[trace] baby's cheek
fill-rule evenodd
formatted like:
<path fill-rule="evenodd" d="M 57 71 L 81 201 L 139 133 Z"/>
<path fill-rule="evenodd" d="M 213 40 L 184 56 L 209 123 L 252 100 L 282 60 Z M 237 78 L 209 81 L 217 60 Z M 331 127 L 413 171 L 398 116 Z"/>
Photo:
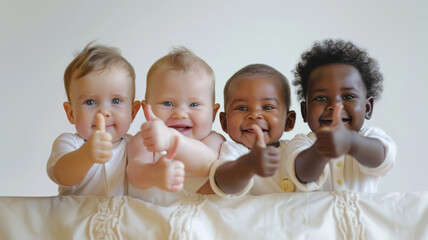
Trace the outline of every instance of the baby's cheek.
<path fill-rule="evenodd" d="M 271 128 L 275 128 L 279 127 L 282 122 L 283 122 L 282 119 L 281 119 L 278 117 L 272 117 L 270 122 Z"/>
<path fill-rule="evenodd" d="M 76 130 L 79 136 L 84 139 L 87 140 L 89 139 L 93 131 L 92 130 L 90 127 L 88 128 L 81 125 L 78 125 L 76 121 Z"/>

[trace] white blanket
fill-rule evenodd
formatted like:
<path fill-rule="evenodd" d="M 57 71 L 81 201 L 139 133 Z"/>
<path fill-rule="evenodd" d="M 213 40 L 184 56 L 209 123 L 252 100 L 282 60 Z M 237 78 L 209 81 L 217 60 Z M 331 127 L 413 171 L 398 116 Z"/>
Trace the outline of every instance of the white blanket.
<path fill-rule="evenodd" d="M 428 192 L 408 193 L 385 193 L 367 194 L 347 192 L 313 192 L 311 193 L 287 193 L 258 196 L 247 196 L 237 199 L 221 199 L 214 195 L 208 196 L 196 195 L 185 198 L 166 207 L 151 204 L 126 196 L 118 196 L 110 198 L 77 196 L 55 197 L 0 197 L 0 239 L 234 239 L 405 239 L 428 239 Z"/>

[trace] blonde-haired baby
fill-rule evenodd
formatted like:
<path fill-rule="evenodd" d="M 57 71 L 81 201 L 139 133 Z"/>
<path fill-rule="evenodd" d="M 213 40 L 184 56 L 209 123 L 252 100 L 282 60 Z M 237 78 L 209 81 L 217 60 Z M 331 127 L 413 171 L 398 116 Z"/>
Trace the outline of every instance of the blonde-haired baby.
<path fill-rule="evenodd" d="M 94 45 L 90 43 L 74 59 L 68 66 L 64 75 L 64 83 L 67 96 L 67 100 L 63 105 L 69 122 L 75 125 L 76 133 L 63 133 L 54 141 L 51 154 L 47 164 L 47 171 L 50 178 L 59 185 L 59 195 L 96 195 L 109 196 L 127 194 L 127 184 L 125 172 L 126 162 L 126 146 L 131 137 L 127 132 L 140 106 L 140 101 L 134 101 L 135 93 L 135 73 L 133 68 L 126 59 L 122 57 L 118 49 L 101 45 Z"/>
<path fill-rule="evenodd" d="M 185 195 L 196 193 L 208 194 L 213 193 L 208 182 L 208 176 L 212 163 L 217 159 L 220 146 L 225 140 L 223 136 L 211 130 L 219 105 L 215 103 L 215 77 L 212 69 L 207 63 L 186 48 L 176 48 L 170 53 L 156 61 L 148 71 L 145 99 L 142 103 L 147 121 L 141 126 L 141 130 L 133 137 L 129 146 L 127 173 L 131 185 L 130 195 L 153 203 L 167 204 Z M 166 151 L 166 157 L 161 153 Z"/>

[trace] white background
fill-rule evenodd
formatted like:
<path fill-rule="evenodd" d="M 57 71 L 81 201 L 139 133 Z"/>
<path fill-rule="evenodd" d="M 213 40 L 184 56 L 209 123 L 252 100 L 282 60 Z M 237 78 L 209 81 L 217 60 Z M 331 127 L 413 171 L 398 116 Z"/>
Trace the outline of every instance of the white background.
<path fill-rule="evenodd" d="M 222 91 L 225 81 L 236 71 L 247 64 L 256 63 L 266 63 L 278 69 L 292 81 L 292 72 L 302 52 L 308 49 L 314 41 L 329 38 L 339 38 L 349 40 L 366 49 L 372 57 L 378 59 L 385 79 L 384 84 L 385 90 L 380 100 L 374 104 L 374 116 L 365 126 L 380 126 L 398 143 L 397 166 L 380 182 L 379 191 L 397 191 L 404 192 L 428 190 L 427 172 L 428 168 L 427 114 L 428 24 L 428 1 L 393 1 L 389 0 L 339 1 L 218 1 L 70 1 L 38 1 L 0 0 L 0 101 L 2 105 L 0 119 L 0 196 L 44 196 L 57 194 L 57 187 L 47 176 L 45 167 L 54 139 L 63 132 L 74 132 L 74 128 L 67 120 L 62 104 L 67 99 L 63 87 L 63 72 L 76 53 L 91 41 L 118 47 L 135 68 L 137 76 L 137 98 L 141 100 L 145 92 L 145 75 L 153 62 L 170 51 L 173 46 L 184 45 L 209 63 L 216 73 L 216 101 L 223 105 Z M 292 108 L 299 114 L 295 129 L 282 137 L 290 139 L 297 133 L 307 133 L 310 129 L 302 122 L 299 105 L 293 89 Z M 145 118 L 140 110 L 129 132 L 134 135 Z M 213 129 L 222 132 L 217 119 Z"/>

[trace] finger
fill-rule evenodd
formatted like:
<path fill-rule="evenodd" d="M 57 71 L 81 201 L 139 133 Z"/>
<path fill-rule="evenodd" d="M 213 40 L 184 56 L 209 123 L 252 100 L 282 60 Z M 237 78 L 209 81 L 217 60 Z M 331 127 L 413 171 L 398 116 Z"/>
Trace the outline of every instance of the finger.
<path fill-rule="evenodd" d="M 104 132 L 105 132 L 105 120 L 104 116 L 100 113 L 97 113 L 96 116 L 96 122 L 97 130 Z"/>
<path fill-rule="evenodd" d="M 341 103 L 340 105 L 336 105 L 333 111 L 332 121 L 332 125 L 331 126 L 333 127 L 343 124 L 341 117 L 341 112 L 343 108 L 343 106 Z"/>
<path fill-rule="evenodd" d="M 108 162 L 106 161 L 110 160 L 112 154 L 111 151 L 105 150 L 100 150 L 96 152 L 94 157 L 95 158 L 97 162 Z"/>
<path fill-rule="evenodd" d="M 258 125 L 254 124 L 250 127 L 255 131 L 256 137 L 256 139 L 254 145 L 256 145 L 256 144 L 260 146 L 261 147 L 265 148 L 266 146 L 264 139 L 263 132 L 262 130 Z"/>
<path fill-rule="evenodd" d="M 173 159 L 177 152 L 179 143 L 179 137 L 176 135 L 174 135 L 173 144 L 174 144 L 172 148 L 167 152 L 166 157 L 170 159 Z"/>
<path fill-rule="evenodd" d="M 185 175 L 185 170 L 184 172 L 185 166 L 181 161 L 174 160 L 173 162 L 174 164 L 174 168 L 177 173 L 177 176 L 179 172 L 180 174 L 178 175 L 183 176 Z"/>
<path fill-rule="evenodd" d="M 172 192 L 176 192 L 180 191 L 183 187 L 183 183 L 184 179 L 180 179 L 182 178 L 178 179 L 174 179 L 172 184 L 168 188 L 169 191 Z"/>
<path fill-rule="evenodd" d="M 153 112 L 152 113 L 151 105 L 149 104 L 145 104 L 147 105 L 143 105 L 143 109 L 146 120 L 149 121 L 156 120 L 157 118 Z"/>
<path fill-rule="evenodd" d="M 278 148 L 271 146 L 267 146 L 265 152 L 269 155 L 279 155 L 279 151 Z"/>

